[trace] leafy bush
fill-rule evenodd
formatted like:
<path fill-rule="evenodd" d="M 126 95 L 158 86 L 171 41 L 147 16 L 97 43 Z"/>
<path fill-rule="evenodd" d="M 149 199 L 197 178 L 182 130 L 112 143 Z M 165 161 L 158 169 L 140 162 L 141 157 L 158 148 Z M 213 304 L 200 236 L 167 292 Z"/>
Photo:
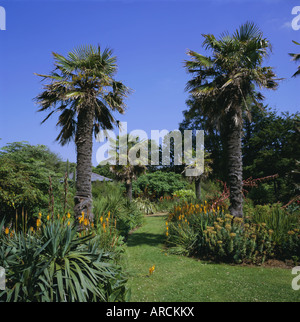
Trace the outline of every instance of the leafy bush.
<path fill-rule="evenodd" d="M 78 225 L 70 220 L 55 217 L 51 220 L 48 216 L 46 220 L 38 219 L 36 230 L 30 229 L 26 232 L 10 232 L 8 228 L 4 226 L 4 221 L 0 226 L 0 264 L 6 269 L 7 289 L 0 294 L 0 300 L 8 302 L 92 302 L 123 301 L 127 299 L 126 277 L 121 267 L 117 263 L 114 252 L 103 250 L 99 245 L 97 236 L 86 228 L 84 232 L 78 233 Z"/>
<path fill-rule="evenodd" d="M 176 191 L 184 189 L 188 186 L 188 183 L 182 179 L 181 175 L 173 172 L 165 172 L 157 171 L 153 173 L 148 173 L 139 177 L 133 184 L 133 190 L 136 195 L 140 195 L 145 194 L 146 197 L 157 198 L 162 197 L 166 195 L 172 195 Z"/>
<path fill-rule="evenodd" d="M 173 194 L 173 195 L 182 201 L 191 202 L 196 200 L 196 196 L 194 191 L 192 190 L 180 189 L 182 190 L 175 191 Z"/>
<path fill-rule="evenodd" d="M 207 203 L 203 205 L 186 204 L 180 206 L 176 206 L 170 215 L 166 224 L 167 230 L 166 232 L 168 245 L 172 246 L 176 252 L 180 252 L 189 255 L 194 255 L 204 258 L 208 258 L 219 261 L 241 263 L 241 262 L 262 263 L 268 258 L 291 259 L 295 256 L 299 256 L 300 242 L 299 227 L 300 229 L 299 217 L 291 217 L 285 214 L 285 217 L 279 208 L 275 208 L 267 214 L 260 209 L 255 213 L 245 218 L 234 218 L 227 212 L 226 208 L 221 209 L 209 207 Z"/>
<path fill-rule="evenodd" d="M 1 206 L 0 213 L 0 221 L 4 216 L 14 218 L 16 212 L 21 213 L 23 209 L 29 216 L 40 211 L 47 210 L 49 202 L 49 178 L 51 175 L 53 186 L 53 195 L 56 201 L 55 206 L 55 210 L 61 213 L 63 208 L 60 201 L 63 188 L 63 180 L 65 172 L 69 169 L 74 168 L 74 164 L 70 165 L 64 162 L 55 154 L 49 150 L 46 146 L 42 145 L 34 146 L 24 142 L 14 142 L 0 149 L 0 202 Z"/>

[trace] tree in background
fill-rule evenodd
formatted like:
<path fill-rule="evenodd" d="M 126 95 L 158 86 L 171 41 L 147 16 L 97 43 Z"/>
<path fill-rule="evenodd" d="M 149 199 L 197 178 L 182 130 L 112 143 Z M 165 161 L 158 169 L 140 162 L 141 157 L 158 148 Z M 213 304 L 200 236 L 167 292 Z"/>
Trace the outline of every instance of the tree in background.
<path fill-rule="evenodd" d="M 128 133 L 126 136 L 120 137 L 118 136 L 116 142 L 111 138 L 112 147 L 111 152 L 111 156 L 116 160 L 116 164 L 112 164 L 110 167 L 110 170 L 114 175 L 117 179 L 125 183 L 127 197 L 130 202 L 132 201 L 132 182 L 138 178 L 141 175 L 145 173 L 147 169 L 145 164 L 148 164 L 148 158 L 149 156 L 147 152 L 146 157 L 141 155 L 142 152 L 148 144 L 148 141 L 142 141 L 137 137 L 132 139 Z M 126 152 L 120 151 L 120 144 L 121 140 L 126 143 L 127 147 Z M 130 157 L 130 152 L 134 152 L 133 153 L 132 157 L 139 157 L 136 163 L 131 162 Z M 121 162 L 121 158 L 125 163 Z"/>
<path fill-rule="evenodd" d="M 277 174 L 279 175 L 270 182 L 263 183 L 256 188 L 251 189 L 249 196 L 256 203 L 270 203 L 279 201 L 285 203 L 300 193 L 298 186 L 300 181 L 300 178 L 295 171 L 297 167 L 297 160 L 300 160 L 300 150 L 299 119 L 299 114 L 291 115 L 287 112 L 278 114 L 270 109 L 263 111 L 257 108 L 253 107 L 252 118 L 252 122 L 245 122 L 244 128 L 243 147 L 244 171 L 244 179 L 251 177 L 258 178 L 270 176 Z"/>
<path fill-rule="evenodd" d="M 200 200 L 201 198 L 201 184 L 202 180 L 207 179 L 210 174 L 212 171 L 211 165 L 213 161 L 212 160 L 210 157 L 210 153 L 204 151 L 204 170 L 202 174 L 198 176 L 194 176 L 192 177 L 185 176 L 187 177 L 189 181 L 194 181 L 195 187 L 195 194 L 197 199 Z M 187 169 L 194 169 L 198 166 L 194 163 L 187 165 L 183 173 L 185 173 Z"/>
<path fill-rule="evenodd" d="M 188 184 L 186 180 L 183 180 L 182 175 L 172 172 L 156 171 L 154 172 L 145 174 L 139 177 L 134 183 L 133 187 L 136 194 L 142 194 L 148 197 L 154 197 L 151 199 L 155 199 L 166 196 L 170 196 L 176 191 L 182 190 L 187 188 Z"/>
<path fill-rule="evenodd" d="M 62 128 L 56 140 L 63 145 L 75 139 L 77 158 L 76 181 L 76 194 L 74 199 L 75 205 L 74 210 L 77 217 L 84 211 L 87 215 L 92 217 L 92 190 L 91 185 L 93 132 L 96 136 L 101 129 L 112 129 L 116 121 L 112 113 L 114 111 L 124 114 L 124 98 L 129 94 L 129 89 L 120 82 L 116 81 L 114 77 L 117 71 L 116 57 L 112 56 L 112 52 L 109 48 L 101 52 L 100 47 L 87 46 L 76 48 L 65 57 L 53 52 L 55 68 L 49 75 L 38 75 L 49 82 L 44 86 L 44 91 L 37 96 L 36 100 L 40 106 L 39 112 L 47 111 L 51 111 L 42 123 L 46 121 L 53 113 L 58 112 L 60 113 L 59 119 L 57 125 Z"/>
<path fill-rule="evenodd" d="M 245 23 L 231 36 L 226 33 L 218 39 L 213 35 L 204 35 L 203 47 L 212 51 L 212 56 L 204 56 L 193 51 L 188 51 L 191 61 L 185 61 L 186 70 L 194 76 L 187 84 L 186 88 L 201 104 L 202 111 L 212 125 L 218 128 L 222 136 L 226 137 L 226 142 L 228 177 L 228 183 L 230 187 L 230 212 L 234 217 L 243 217 L 242 174 L 242 150 L 243 108 L 250 114 L 250 107 L 247 103 L 248 98 L 258 105 L 263 98 L 262 94 L 256 91 L 254 87 L 273 89 L 277 87 L 276 77 L 271 67 L 262 67 L 263 59 L 270 53 L 271 45 L 254 23 Z"/>
<path fill-rule="evenodd" d="M 48 196 L 49 182 L 49 177 L 51 177 L 53 182 L 53 193 L 56 197 L 60 197 L 60 188 L 66 168 L 66 164 L 54 153 L 49 150 L 46 146 L 40 145 L 34 146 L 24 142 L 15 142 L 4 146 L 0 151 L 0 202 L 1 206 L 0 213 L 0 217 L 6 216 L 11 219 L 15 217 L 16 211 L 20 214 L 24 210 L 30 217 L 42 210 L 47 210 L 49 200 Z M 58 202 L 57 207 L 61 206 Z"/>

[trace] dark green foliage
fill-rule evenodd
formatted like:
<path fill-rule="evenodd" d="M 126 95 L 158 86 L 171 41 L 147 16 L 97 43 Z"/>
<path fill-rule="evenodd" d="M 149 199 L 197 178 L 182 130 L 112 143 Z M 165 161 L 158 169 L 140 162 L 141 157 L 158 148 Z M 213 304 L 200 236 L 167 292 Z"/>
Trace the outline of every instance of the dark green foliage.
<path fill-rule="evenodd" d="M 251 189 L 245 188 L 250 192 L 247 196 L 252 199 L 257 204 L 262 204 L 280 201 L 286 203 L 300 193 L 300 173 L 299 169 L 300 149 L 299 114 L 291 115 L 288 112 L 279 114 L 275 111 L 266 107 L 262 110 L 256 107 L 252 107 L 252 118 L 251 123 L 244 114 L 244 135 L 242 139 L 243 157 L 243 175 L 244 179 L 252 178 L 254 179 L 268 176 L 278 174 L 278 178 L 261 184 Z M 224 181 L 226 181 L 226 165 L 224 162 L 225 149 L 224 138 L 219 131 L 209 129 L 209 125 L 206 119 L 202 116 L 195 113 L 195 108 L 184 112 L 185 119 L 180 125 L 181 130 L 188 129 L 203 129 L 205 132 L 205 148 L 211 153 L 213 171 L 211 177 Z M 196 104 L 194 101 L 189 104 Z"/>
<path fill-rule="evenodd" d="M 162 197 L 166 195 L 172 195 L 176 191 L 187 188 L 188 184 L 187 182 L 183 180 L 180 174 L 176 174 L 172 172 L 167 172 L 157 171 L 155 172 L 140 176 L 137 181 L 133 183 L 133 188 L 135 195 L 145 194 L 154 198 L 158 198 Z"/>
<path fill-rule="evenodd" d="M 270 203 L 278 201 L 286 203 L 295 196 L 299 195 L 300 191 L 299 187 L 300 179 L 300 174 L 296 172 L 297 166 L 297 160 L 300 160 L 300 143 L 299 120 L 299 114 L 291 115 L 288 113 L 283 113 L 279 115 L 274 111 L 271 110 L 263 112 L 257 109 L 253 116 L 253 120 L 252 124 L 246 123 L 245 128 L 245 135 L 243 140 L 244 162 L 244 174 L 245 178 L 251 177 L 258 178 L 278 174 L 279 177 L 256 188 L 253 188 L 249 195 L 256 203 Z"/>
<path fill-rule="evenodd" d="M 53 185 L 53 194 L 58 201 L 57 203 L 58 209 L 61 213 L 63 207 L 62 203 L 63 189 L 63 180 L 66 169 L 66 165 L 58 156 L 49 150 L 46 146 L 40 145 L 34 146 L 24 142 L 17 142 L 9 144 L 1 149 L 0 156 L 0 202 L 1 206 L 0 213 L 0 218 L 15 218 L 16 211 L 20 214 L 23 208 L 31 217 L 34 213 L 36 214 L 40 211 L 47 211 L 49 200 L 49 179 L 50 175 Z M 69 168 L 74 168 L 74 165 L 69 165 Z M 71 186 L 69 192 L 73 189 Z"/>
<path fill-rule="evenodd" d="M 110 165 L 108 164 L 103 166 L 99 165 L 97 167 L 93 168 L 93 173 L 95 173 L 103 176 L 110 179 L 115 180 L 116 178 L 116 177 L 110 170 Z"/>

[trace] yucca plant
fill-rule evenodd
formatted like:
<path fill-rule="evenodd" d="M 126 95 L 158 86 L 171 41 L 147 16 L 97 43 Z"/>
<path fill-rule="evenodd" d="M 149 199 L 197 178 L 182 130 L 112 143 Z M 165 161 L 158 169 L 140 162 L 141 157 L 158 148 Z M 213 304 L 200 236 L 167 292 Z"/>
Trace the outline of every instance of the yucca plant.
<path fill-rule="evenodd" d="M 152 202 L 151 202 L 149 198 L 143 198 L 139 197 L 135 199 L 134 202 L 139 210 L 143 212 L 143 213 L 147 215 L 152 214 L 154 214 L 156 211 L 157 213 L 157 208 L 155 204 Z"/>
<path fill-rule="evenodd" d="M 12 236 L 1 234 L 0 263 L 7 271 L 7 290 L 1 293 L 0 297 L 1 301 L 28 302 L 77 302 L 98 301 L 102 302 L 111 301 L 123 301 L 127 299 L 126 277 L 123 273 L 121 267 L 115 263 L 114 252 L 107 252 L 100 248 L 93 235 L 88 233 L 82 237 L 78 236 L 78 231 L 76 226 L 69 225 L 58 220 L 53 220 L 41 225 L 36 232 L 19 233 Z"/>

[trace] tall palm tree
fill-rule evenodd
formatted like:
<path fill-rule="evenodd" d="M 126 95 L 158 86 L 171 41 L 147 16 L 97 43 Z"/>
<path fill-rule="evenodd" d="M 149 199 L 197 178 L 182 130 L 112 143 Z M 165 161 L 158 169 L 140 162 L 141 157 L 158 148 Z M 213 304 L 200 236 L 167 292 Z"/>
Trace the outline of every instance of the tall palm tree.
<path fill-rule="evenodd" d="M 62 128 L 56 139 L 62 146 L 74 139 L 76 147 L 77 155 L 76 188 L 74 215 L 79 216 L 83 211 L 92 218 L 92 198 L 91 187 L 92 159 L 93 133 L 96 135 L 102 129 L 113 129 L 113 125 L 117 123 L 112 113 L 114 111 L 124 113 L 125 107 L 124 100 L 130 91 L 126 86 L 114 79 L 117 70 L 116 57 L 112 56 L 112 50 L 106 49 L 101 52 L 100 46 L 96 47 L 90 46 L 81 46 L 68 53 L 66 57 L 53 52 L 55 69 L 48 75 L 35 74 L 47 81 L 43 88 L 43 92 L 36 97 L 36 101 L 40 106 L 39 112 L 51 111 L 42 122 L 43 123 L 52 115 L 56 112 L 60 113 L 57 125 Z"/>
<path fill-rule="evenodd" d="M 243 217 L 242 180 L 242 156 L 241 141 L 242 135 L 243 113 L 247 113 L 250 118 L 250 110 L 249 99 L 258 106 L 264 95 L 257 91 L 257 87 L 261 88 L 276 89 L 278 85 L 276 77 L 271 67 L 262 67 L 263 59 L 269 54 L 271 47 L 269 42 L 255 24 L 247 22 L 231 35 L 227 33 L 221 35 L 219 39 L 210 34 L 204 35 L 203 47 L 212 52 L 211 56 L 205 56 L 193 51 L 188 51 L 191 60 L 185 62 L 186 70 L 194 76 L 187 84 L 186 88 L 199 102 L 202 111 L 212 124 L 226 137 L 227 151 L 228 182 L 230 187 L 230 209 L 232 216 Z"/>

